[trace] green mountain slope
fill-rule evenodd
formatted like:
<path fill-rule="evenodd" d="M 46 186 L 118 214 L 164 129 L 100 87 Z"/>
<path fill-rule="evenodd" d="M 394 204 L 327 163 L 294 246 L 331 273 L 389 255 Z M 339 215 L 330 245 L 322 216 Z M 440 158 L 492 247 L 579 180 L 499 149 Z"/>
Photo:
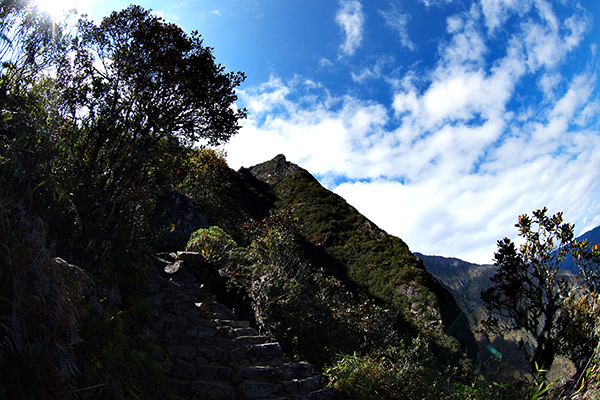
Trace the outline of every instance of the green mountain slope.
<path fill-rule="evenodd" d="M 292 208 L 302 224 L 302 232 L 306 240 L 305 249 L 312 263 L 324 268 L 327 272 L 335 276 L 360 296 L 372 298 L 400 310 L 406 332 L 414 334 L 425 328 L 437 330 L 442 333 L 455 323 L 461 311 L 452 295 L 426 269 L 422 261 L 411 253 L 408 247 L 401 239 L 388 234 L 366 218 L 339 196 L 326 189 L 307 171 L 285 160 L 282 155 L 248 169 L 256 178 L 270 184 L 273 193 L 277 198 L 275 204 L 277 209 Z M 463 347 L 469 347 L 472 343 L 470 332 L 463 330 L 459 336 Z"/>

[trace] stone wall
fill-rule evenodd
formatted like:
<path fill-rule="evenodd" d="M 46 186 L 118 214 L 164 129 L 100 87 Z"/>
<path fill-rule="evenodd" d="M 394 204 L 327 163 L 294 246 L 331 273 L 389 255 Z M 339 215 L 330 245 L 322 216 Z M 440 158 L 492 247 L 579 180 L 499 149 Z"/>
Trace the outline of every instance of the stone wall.
<path fill-rule="evenodd" d="M 212 293 L 203 285 L 197 282 L 193 272 L 206 267 L 202 254 L 189 252 L 173 253 L 163 253 L 157 256 L 156 264 L 145 284 L 147 299 L 154 309 L 154 318 L 145 335 L 164 346 L 168 357 L 168 365 L 171 384 L 180 398 L 216 400 L 235 399 L 328 400 L 333 398 L 334 388 L 323 388 L 322 378 L 309 363 L 304 362 L 289 364 L 283 362 L 281 345 L 269 342 L 267 338 L 258 334 L 248 321 L 241 320 L 229 309 L 216 301 Z"/>

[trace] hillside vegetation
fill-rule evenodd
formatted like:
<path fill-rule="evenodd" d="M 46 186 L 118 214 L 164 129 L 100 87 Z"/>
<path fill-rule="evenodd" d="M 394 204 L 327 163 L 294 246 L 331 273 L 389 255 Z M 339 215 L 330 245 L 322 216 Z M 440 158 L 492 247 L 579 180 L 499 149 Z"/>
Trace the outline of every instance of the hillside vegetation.
<path fill-rule="evenodd" d="M 170 361 L 163 347 L 148 333 L 156 312 L 145 298 L 145 283 L 157 252 L 194 251 L 203 256 L 202 271 L 196 271 L 221 302 L 252 323 L 260 333 L 280 342 L 286 361 L 309 361 L 325 373 L 340 399 L 509 399 L 559 397 L 561 384 L 548 384 L 542 372 L 517 380 L 499 378 L 498 371 L 478 365 L 474 337 L 455 299 L 428 271 L 402 240 L 385 233 L 340 197 L 325 189 L 309 172 L 279 156 L 260 165 L 234 172 L 227 166 L 225 154 L 205 146 L 222 144 L 238 131 L 247 111 L 235 108 L 235 89 L 245 80 L 242 72 L 226 72 L 196 31 L 189 34 L 136 5 L 115 13 L 96 24 L 82 17 L 70 33 L 37 12 L 29 0 L 6 1 L 0 9 L 0 365 L 0 399 L 175 399 Z M 576 391 L 594 393 L 596 360 L 588 354 L 593 338 L 572 336 L 579 340 L 572 349 L 589 361 L 577 381 L 568 382 L 562 398 Z M 571 314 L 589 324 L 596 305 L 574 298 Z M 177 204 L 166 201 L 175 192 L 187 196 L 185 221 L 170 219 Z M 189 233 L 187 222 L 200 220 L 205 227 Z"/>

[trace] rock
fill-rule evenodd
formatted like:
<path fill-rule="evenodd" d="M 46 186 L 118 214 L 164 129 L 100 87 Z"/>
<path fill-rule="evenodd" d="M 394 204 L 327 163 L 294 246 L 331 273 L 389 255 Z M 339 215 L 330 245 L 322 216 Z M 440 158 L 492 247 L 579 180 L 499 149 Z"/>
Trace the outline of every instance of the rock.
<path fill-rule="evenodd" d="M 279 374 L 282 378 L 286 380 L 296 378 L 307 378 L 313 374 L 313 367 L 310 363 L 302 362 L 298 362 L 300 363 L 290 364 L 285 366 L 279 369 Z"/>
<path fill-rule="evenodd" d="M 193 379 L 197 377 L 196 369 L 194 365 L 190 363 L 182 361 L 177 359 L 174 363 L 174 370 L 180 377 L 189 379 Z"/>
<path fill-rule="evenodd" d="M 172 275 L 178 272 L 182 267 L 182 261 L 177 261 L 173 263 L 168 263 L 164 268 L 164 272 L 170 275 Z"/>
<path fill-rule="evenodd" d="M 232 375 L 232 371 L 230 367 L 207 365 L 199 365 L 198 368 L 198 376 L 204 380 L 209 381 L 219 380 L 220 381 L 226 380 L 230 380 Z"/>
<path fill-rule="evenodd" d="M 305 393 L 312 392 L 322 389 L 322 386 L 321 377 L 317 375 L 311 377 L 303 379 L 298 381 L 299 383 L 299 390 L 301 393 Z"/>
<path fill-rule="evenodd" d="M 247 351 L 249 355 L 256 357 L 277 357 L 282 355 L 282 351 L 281 347 L 279 343 L 265 343 L 267 344 L 254 345 L 248 346 Z"/>
<path fill-rule="evenodd" d="M 190 198 L 172 190 L 169 190 L 158 196 L 154 213 L 150 216 L 151 226 L 151 231 L 154 237 L 154 247 L 160 251 L 167 251 L 177 249 L 184 249 L 191 234 L 197 230 L 203 228 L 208 228 L 207 216 L 196 210 Z"/>
<path fill-rule="evenodd" d="M 118 286 L 113 286 L 106 291 L 105 298 L 105 304 L 109 307 L 113 308 L 117 308 L 123 304 L 122 299 L 121 292 Z"/>
<path fill-rule="evenodd" d="M 216 347 L 212 346 L 201 346 L 203 347 L 198 347 L 198 351 L 200 355 L 210 361 L 215 362 L 221 359 L 222 356 L 224 352 L 221 348 Z"/>
<path fill-rule="evenodd" d="M 335 388 L 331 387 L 328 387 L 315 392 L 311 393 L 309 397 L 310 400 L 330 400 L 334 397 L 335 393 Z"/>
<path fill-rule="evenodd" d="M 245 379 L 255 381 L 267 381 L 271 380 L 275 376 L 277 376 L 277 372 L 276 368 L 271 367 L 267 366 L 252 366 L 250 367 L 240 368 L 237 373 L 239 377 Z"/>
<path fill-rule="evenodd" d="M 236 392 L 234 388 L 230 386 L 221 384 L 208 382 L 204 381 L 196 381 L 191 384 L 191 392 L 203 399 L 210 400 L 231 400 L 236 398 Z"/>
<path fill-rule="evenodd" d="M 176 285 L 178 290 L 185 288 L 195 287 L 196 283 L 195 279 L 191 273 L 183 268 L 182 268 L 177 271 L 179 273 L 172 275 L 174 276 L 170 279 L 170 283 Z"/>
<path fill-rule="evenodd" d="M 205 266 L 207 262 L 205 257 L 201 253 L 197 252 L 187 251 L 177 251 L 177 259 L 185 263 L 186 267 L 193 269 L 200 269 Z"/>
<path fill-rule="evenodd" d="M 191 347 L 187 346 L 175 345 L 170 345 L 166 347 L 166 352 L 170 355 L 174 357 L 186 360 L 192 360 L 197 354 L 195 349 Z"/>
<path fill-rule="evenodd" d="M 297 165 L 287 161 L 284 155 L 280 154 L 271 160 L 254 166 L 249 169 L 252 175 L 258 179 L 269 184 L 275 184 L 302 168 Z"/>
<path fill-rule="evenodd" d="M 265 398 L 279 391 L 277 385 L 272 384 L 263 382 L 257 382 L 245 381 L 240 385 L 239 389 L 243 397 L 250 399 Z"/>

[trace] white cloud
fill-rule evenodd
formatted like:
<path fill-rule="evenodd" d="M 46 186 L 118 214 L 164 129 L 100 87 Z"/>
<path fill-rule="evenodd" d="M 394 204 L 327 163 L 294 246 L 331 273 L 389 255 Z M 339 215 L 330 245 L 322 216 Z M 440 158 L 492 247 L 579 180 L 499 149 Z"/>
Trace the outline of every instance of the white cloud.
<path fill-rule="evenodd" d="M 474 65 L 479 65 L 484 62 L 484 58 L 487 48 L 481 33 L 476 29 L 477 12 L 477 8 L 473 6 L 470 13 L 460 16 L 454 16 L 447 19 L 448 33 L 452 34 L 452 39 L 450 43 L 441 42 L 439 46 L 439 50 L 447 64 L 462 65 L 466 63 Z"/>
<path fill-rule="evenodd" d="M 358 72 L 351 72 L 351 76 L 353 81 L 360 84 L 364 84 L 371 80 L 385 79 L 385 75 L 384 71 L 387 66 L 393 66 L 395 60 L 392 56 L 386 57 L 384 56 L 377 59 L 374 65 L 364 68 Z"/>
<path fill-rule="evenodd" d="M 530 10 L 532 4 L 531 0 L 481 0 L 481 5 L 482 11 L 485 17 L 485 23 L 488 29 L 488 33 L 492 34 L 505 23 L 512 13 L 517 13 L 522 15 Z"/>
<path fill-rule="evenodd" d="M 402 46 L 412 51 L 416 51 L 417 47 L 410 39 L 407 26 L 410 19 L 410 15 L 402 12 L 401 8 L 395 3 L 390 3 L 391 9 L 387 11 L 380 11 L 381 16 L 383 17 L 386 25 L 388 27 L 398 35 Z"/>
<path fill-rule="evenodd" d="M 212 10 L 211 13 L 216 15 L 220 17 L 222 17 L 221 13 L 217 10 Z"/>
<path fill-rule="evenodd" d="M 362 41 L 363 31 L 364 17 L 361 3 L 357 0 L 342 0 L 340 3 L 341 7 L 336 16 L 336 21 L 340 26 L 345 36 L 345 42 L 339 47 L 344 55 L 352 56 L 360 45 Z"/>
<path fill-rule="evenodd" d="M 313 173 L 321 174 L 332 173 L 338 175 L 346 175 L 357 179 L 377 175 L 385 172 L 377 160 L 379 148 L 372 153 L 360 154 L 366 149 L 372 149 L 382 146 L 380 133 L 388 118 L 385 108 L 378 104 L 360 101 L 349 96 L 334 98 L 325 92 L 314 94 L 315 90 L 322 90 L 309 81 L 298 79 L 285 83 L 273 76 L 270 81 L 253 91 L 240 91 L 240 97 L 246 104 L 251 117 L 245 121 L 241 134 L 233 137 L 227 147 L 228 157 L 232 167 L 249 166 L 266 160 L 271 155 L 283 153 L 292 161 L 299 162 Z M 260 143 L 260 152 L 248 152 L 251 143 Z M 300 99 L 290 100 L 291 94 L 303 93 Z M 359 156 L 361 163 L 355 164 L 355 156 Z"/>
<path fill-rule="evenodd" d="M 319 62 L 319 66 L 322 68 L 327 68 L 333 66 L 333 62 L 330 60 L 326 58 L 320 58 Z"/>
<path fill-rule="evenodd" d="M 427 71 L 407 70 L 390 89 L 394 91 L 390 106 L 349 96 L 334 96 L 319 84 L 299 77 L 286 81 L 273 77 L 263 85 L 240 92 L 240 98 L 249 110 L 249 119 L 227 147 L 229 164 L 234 168 L 260 163 L 281 153 L 318 176 L 328 185 L 381 227 L 405 240 L 413 251 L 458 257 L 475 262 L 491 262 L 497 241 L 505 236 L 516 237 L 514 224 L 518 215 L 546 206 L 553 212 L 564 211 L 566 219 L 587 227 L 600 222 L 600 129 L 598 118 L 600 103 L 595 96 L 596 76 L 585 66 L 572 77 L 563 76 L 560 69 L 570 52 L 581 44 L 589 22 L 578 14 L 560 20 L 545 1 L 526 2 L 523 8 L 508 0 L 482 0 L 481 5 L 447 19 L 447 37 L 438 48 L 438 62 Z M 385 79 L 384 59 L 352 75 L 355 82 L 365 83 L 370 79 Z M 493 59 L 487 44 L 511 19 L 514 26 L 504 42 L 504 48 Z M 351 9 L 354 2 L 347 2 L 341 7 Z M 524 80 L 534 83 L 524 88 Z M 543 101 L 529 101 L 527 96 Z"/>
<path fill-rule="evenodd" d="M 421 1 L 426 7 L 437 6 L 442 6 L 453 2 L 453 0 L 421 0 Z"/>

